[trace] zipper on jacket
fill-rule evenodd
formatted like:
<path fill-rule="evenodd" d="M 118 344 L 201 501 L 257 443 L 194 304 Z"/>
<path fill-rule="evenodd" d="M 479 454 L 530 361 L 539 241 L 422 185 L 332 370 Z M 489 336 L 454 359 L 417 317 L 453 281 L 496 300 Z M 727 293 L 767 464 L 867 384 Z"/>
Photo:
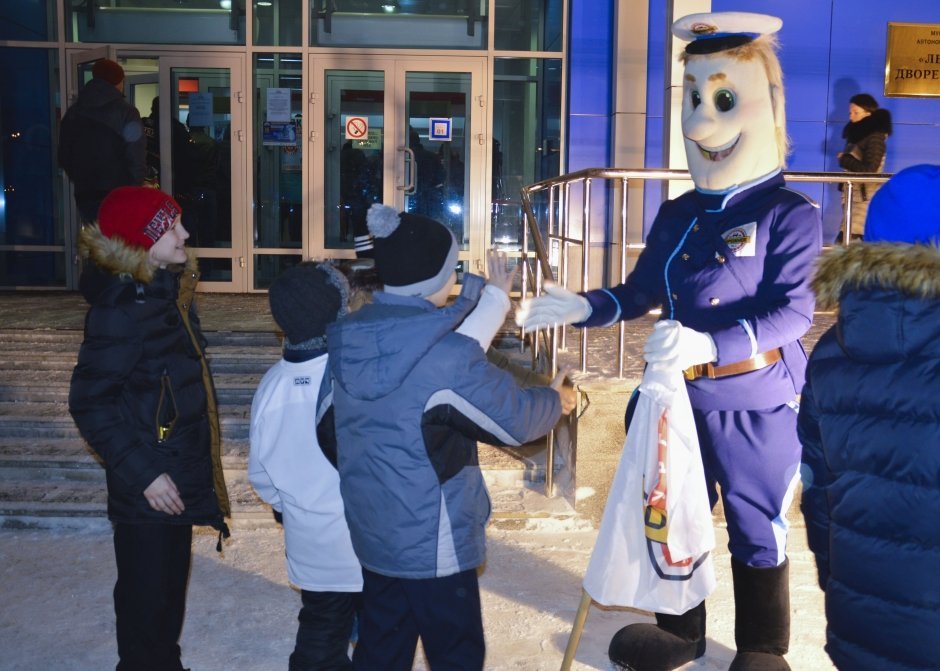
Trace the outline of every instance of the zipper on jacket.
<path fill-rule="evenodd" d="M 167 371 L 165 367 L 161 377 L 161 386 L 156 417 L 156 432 L 158 442 L 162 443 L 168 438 L 178 418 L 178 410 L 172 388 L 171 382 Z"/>

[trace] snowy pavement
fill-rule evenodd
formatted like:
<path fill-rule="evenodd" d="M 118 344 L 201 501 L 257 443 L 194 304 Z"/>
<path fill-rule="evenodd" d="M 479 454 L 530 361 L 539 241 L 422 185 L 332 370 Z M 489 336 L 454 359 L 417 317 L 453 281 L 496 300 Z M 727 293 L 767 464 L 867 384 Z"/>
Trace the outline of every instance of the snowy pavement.
<path fill-rule="evenodd" d="M 115 571 L 110 531 L 99 528 L 82 530 L 0 530 L 0 669 L 31 671 L 97 671 L 114 667 L 116 660 L 112 596 Z M 235 529 L 221 557 L 215 551 L 216 536 L 197 532 L 187 614 L 182 640 L 183 662 L 195 671 L 270 671 L 286 669 L 301 599 L 287 584 L 280 529 Z M 519 530 L 490 528 L 488 565 L 481 578 L 487 646 L 486 670 L 543 671 L 559 669 L 581 594 L 581 580 L 598 532 L 575 520 L 541 520 Z M 832 671 L 823 649 L 825 625 L 822 594 L 816 585 L 812 555 L 806 549 L 804 529 L 793 529 L 790 540 L 792 637 L 788 660 L 794 671 Z M 719 528 L 715 564 L 720 586 L 708 600 L 708 645 L 705 657 L 682 668 L 686 670 L 726 670 L 733 656 L 733 602 L 725 531 Z M 572 670 L 608 670 L 606 651 L 610 638 L 621 626 L 647 618 L 638 611 L 591 607 Z M 427 667 L 419 656 L 414 670 L 424 671 Z"/>

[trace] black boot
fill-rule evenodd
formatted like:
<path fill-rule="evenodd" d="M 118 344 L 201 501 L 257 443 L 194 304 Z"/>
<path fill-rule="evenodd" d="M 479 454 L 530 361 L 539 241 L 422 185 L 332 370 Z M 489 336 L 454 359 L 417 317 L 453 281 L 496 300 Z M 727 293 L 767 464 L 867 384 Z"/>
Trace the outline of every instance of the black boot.
<path fill-rule="evenodd" d="M 750 567 L 732 558 L 732 568 L 735 602 L 735 637 L 737 653 L 728 671 L 789 671 L 790 667 L 782 656 L 788 651 L 790 629 L 790 613 L 788 575 L 788 559 L 777 567 L 763 568 Z"/>
<path fill-rule="evenodd" d="M 704 601 L 697 606 L 681 615 L 656 614 L 657 624 L 640 623 L 629 625 L 618 631 L 611 640 L 608 655 L 617 671 L 670 671 L 704 655 L 706 644 L 705 634 L 706 614 Z"/>

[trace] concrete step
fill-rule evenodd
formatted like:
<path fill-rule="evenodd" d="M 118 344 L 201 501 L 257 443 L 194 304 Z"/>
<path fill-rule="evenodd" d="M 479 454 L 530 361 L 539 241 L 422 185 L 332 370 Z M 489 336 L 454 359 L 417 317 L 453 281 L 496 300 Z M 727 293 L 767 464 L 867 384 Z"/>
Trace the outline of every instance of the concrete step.
<path fill-rule="evenodd" d="M 21 438 L 32 437 L 42 440 L 53 438 L 80 438 L 78 430 L 69 414 L 65 403 L 0 403 L 0 438 Z M 242 440 L 248 437 L 250 417 L 250 403 L 241 404 L 220 404 L 219 411 L 223 439 Z"/>
<path fill-rule="evenodd" d="M 40 438 L 26 436 L 0 438 L 0 527 L 49 527 L 74 526 L 86 518 L 101 521 L 106 515 L 106 490 L 104 470 L 94 455 L 79 438 Z M 549 498 L 544 495 L 544 443 L 535 443 L 508 450 L 483 444 L 479 446 L 480 465 L 491 494 L 494 524 L 509 526 L 526 524 L 526 520 L 574 517 L 574 509 L 562 498 Z M 232 509 L 232 527 L 251 527 L 272 525 L 273 516 L 268 506 L 257 498 L 247 479 L 248 440 L 223 441 L 223 468 Z"/>
<path fill-rule="evenodd" d="M 103 468 L 80 437 L 67 409 L 68 387 L 82 338 L 81 332 L 40 330 L 0 329 L 0 524 L 7 526 L 57 526 L 106 522 L 106 492 Z M 223 461 L 227 487 L 233 507 L 232 527 L 273 524 L 272 512 L 255 495 L 247 480 L 248 435 L 251 399 L 264 373 L 281 358 L 280 336 L 270 332 L 209 331 L 205 334 L 210 344 L 207 351 L 220 403 Z M 494 524 L 508 525 L 525 524 L 526 520 L 574 516 L 574 511 L 564 498 L 544 497 L 545 469 L 544 442 L 508 450 L 480 444 L 479 461 L 492 496 Z"/>
<path fill-rule="evenodd" d="M 0 351 L 16 348 L 25 344 L 32 346 L 47 344 L 56 348 L 70 346 L 77 352 L 83 338 L 83 331 L 73 329 L 0 329 Z M 228 346 L 239 347 L 268 347 L 280 349 L 282 340 L 277 333 L 266 331 L 249 331 L 205 330 L 203 333 L 210 347 Z"/>
<path fill-rule="evenodd" d="M 7 404 L 61 404 L 64 408 L 68 401 L 71 370 L 65 371 L 46 372 L 29 380 L 24 372 L 0 371 L 0 406 Z M 249 405 L 264 373 L 263 372 L 251 373 L 213 374 L 217 398 L 220 405 Z"/>

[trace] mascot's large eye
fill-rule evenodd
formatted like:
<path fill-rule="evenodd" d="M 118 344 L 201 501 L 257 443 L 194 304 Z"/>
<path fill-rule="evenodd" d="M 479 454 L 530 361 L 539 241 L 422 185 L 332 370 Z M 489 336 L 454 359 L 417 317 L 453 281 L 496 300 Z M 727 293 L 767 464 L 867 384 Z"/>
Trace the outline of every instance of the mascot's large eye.
<path fill-rule="evenodd" d="M 693 109 L 697 108 L 701 103 L 702 101 L 700 93 L 696 90 L 692 90 L 690 96 L 691 103 Z"/>
<path fill-rule="evenodd" d="M 734 108 L 736 101 L 733 92 L 726 89 L 720 89 L 714 93 L 714 102 L 717 109 L 722 112 L 727 112 Z"/>

